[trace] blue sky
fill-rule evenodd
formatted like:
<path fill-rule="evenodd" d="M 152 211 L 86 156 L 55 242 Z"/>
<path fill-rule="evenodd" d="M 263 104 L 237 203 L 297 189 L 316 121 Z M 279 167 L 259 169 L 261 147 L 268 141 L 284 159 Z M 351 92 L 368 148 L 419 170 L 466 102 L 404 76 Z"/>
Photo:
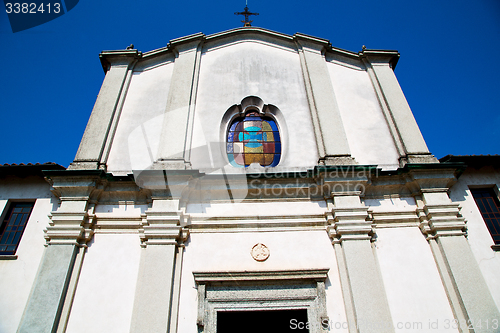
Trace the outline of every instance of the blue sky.
<path fill-rule="evenodd" d="M 498 58 L 500 51 L 500 0 L 385 0 L 279 1 L 249 0 L 249 10 L 260 13 L 252 25 L 288 34 L 300 32 L 330 40 L 333 46 L 357 52 L 365 45 L 371 49 L 396 49 L 402 54 L 395 72 L 430 150 L 438 158 L 448 154 L 500 154 L 500 104 Z M 241 26 L 240 19 L 232 13 L 243 10 L 246 0 L 194 1 L 155 1 L 81 0 L 75 8 L 59 18 L 28 30 L 12 33 L 5 10 L 0 12 L 0 59 L 2 66 L 0 85 L 1 116 L 0 147 L 0 164 L 15 163 L 55 162 L 67 167 L 73 160 L 104 76 L 98 56 L 102 50 L 124 49 L 132 43 L 142 52 L 166 46 L 169 40 L 199 32 L 207 35 Z"/>

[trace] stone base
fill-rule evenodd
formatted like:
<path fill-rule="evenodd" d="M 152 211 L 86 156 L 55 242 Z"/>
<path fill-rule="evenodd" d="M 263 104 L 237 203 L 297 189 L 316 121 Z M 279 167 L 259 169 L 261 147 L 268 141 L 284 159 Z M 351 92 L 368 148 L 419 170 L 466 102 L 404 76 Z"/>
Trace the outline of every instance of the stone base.
<path fill-rule="evenodd" d="M 349 155 L 345 155 L 347 156 L 327 156 L 323 158 L 320 158 L 318 162 L 319 165 L 356 165 L 358 164 L 354 158 Z"/>
<path fill-rule="evenodd" d="M 190 163 L 183 160 L 158 160 L 153 163 L 151 167 L 152 170 L 189 170 L 191 169 L 191 165 Z"/>
<path fill-rule="evenodd" d="M 404 167 L 406 164 L 410 164 L 431 163 L 439 163 L 439 160 L 433 155 L 429 153 L 427 154 L 409 154 L 405 156 L 400 158 L 399 163 L 400 163 L 400 167 Z"/>
<path fill-rule="evenodd" d="M 68 166 L 67 170 L 96 170 L 101 169 L 98 161 L 74 161 Z"/>

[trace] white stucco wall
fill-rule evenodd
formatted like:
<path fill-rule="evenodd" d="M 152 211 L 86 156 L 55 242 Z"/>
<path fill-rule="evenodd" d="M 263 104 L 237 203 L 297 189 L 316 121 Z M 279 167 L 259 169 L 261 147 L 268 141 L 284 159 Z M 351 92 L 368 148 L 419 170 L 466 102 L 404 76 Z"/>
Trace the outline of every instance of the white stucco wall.
<path fill-rule="evenodd" d="M 155 67 L 150 67 L 133 73 L 111 148 L 108 160 L 108 170 L 112 172 L 122 171 L 141 170 L 148 168 L 157 158 L 158 149 L 160 137 L 173 68 L 173 62 L 168 62 Z"/>
<path fill-rule="evenodd" d="M 393 197 L 395 198 L 377 199 L 367 199 L 363 200 L 364 204 L 369 207 L 374 212 L 392 212 L 411 211 L 417 208 L 415 200 L 413 197 Z"/>
<path fill-rule="evenodd" d="M 3 179 L 0 185 L 0 212 L 4 215 L 8 200 L 22 199 L 29 200 L 37 199 L 23 234 L 18 248 L 16 252 L 17 260 L 0 260 L 0 332 L 15 332 L 18 327 L 44 252 L 45 247 L 44 230 L 48 225 L 49 220 L 48 215 L 57 205 L 57 201 L 49 190 L 49 184 L 39 177 L 26 177 L 28 178 Z"/>
<path fill-rule="evenodd" d="M 467 222 L 468 234 L 467 238 L 472 251 L 477 261 L 495 302 L 498 308 L 500 308 L 500 285 L 497 280 L 500 275 L 500 252 L 493 251 L 491 247 L 494 243 L 468 186 L 477 187 L 489 187 L 493 186 L 500 187 L 500 172 L 491 168 L 483 168 L 479 170 L 469 168 L 460 177 L 458 181 L 452 188 L 450 192 L 450 197 L 452 201 L 460 204 L 461 209 L 461 213 Z"/>
<path fill-rule="evenodd" d="M 397 169 L 399 156 L 393 139 L 368 74 L 362 66 L 357 67 L 353 65 L 342 65 L 336 62 L 326 62 L 329 72 L 346 134 L 352 157 L 360 164 L 369 165 L 378 165 L 384 169 Z"/>
<path fill-rule="evenodd" d="M 95 207 L 95 212 L 98 217 L 117 217 L 115 216 L 124 217 L 138 217 L 142 214 L 148 209 L 148 205 L 146 204 L 141 205 L 137 204 L 132 204 L 126 201 L 115 204 L 100 204 Z M 120 223 L 119 219 L 117 222 Z"/>
<path fill-rule="evenodd" d="M 393 228 L 377 229 L 376 251 L 387 297 L 396 333 L 423 332 L 459 332 L 452 328 L 454 318 L 437 268 L 431 250 L 425 238 L 417 227 Z"/>
<path fill-rule="evenodd" d="M 130 329 L 133 305 L 138 274 L 140 255 L 140 241 L 136 231 L 129 234 L 95 234 L 85 256 L 66 332 L 128 332 Z"/>
<path fill-rule="evenodd" d="M 326 205 L 325 201 L 314 201 L 300 202 L 296 201 L 285 204 L 276 204 L 261 202 L 235 202 L 233 203 L 229 202 L 193 203 L 187 205 L 186 213 L 192 214 L 192 216 L 205 216 L 203 217 L 217 216 L 221 217 L 226 216 L 242 216 L 253 217 L 269 215 L 270 216 L 295 216 L 318 214 L 323 215 L 326 211 Z"/>
<path fill-rule="evenodd" d="M 328 278 L 326 282 L 327 306 L 328 313 L 331 323 L 344 323 L 346 320 L 335 254 L 329 238 L 326 231 L 266 232 L 216 233 L 207 234 L 199 233 L 192 233 L 185 249 L 184 259 L 181 282 L 181 295 L 179 307 L 179 317 L 178 332 L 193 333 L 197 332 L 196 320 L 197 312 L 197 291 L 192 272 L 197 271 L 218 271 L 273 270 L 329 268 Z M 270 257 L 265 262 L 257 262 L 251 257 L 250 250 L 256 243 L 263 243 L 270 249 Z"/>
<path fill-rule="evenodd" d="M 316 165 L 318 157 L 313 128 L 302 75 L 299 57 L 296 51 L 254 41 L 247 41 L 219 48 L 209 49 L 203 53 L 200 70 L 199 84 L 196 105 L 194 129 L 192 145 L 193 149 L 206 150 L 207 143 L 220 143 L 220 131 L 222 117 L 229 107 L 235 104 L 239 104 L 243 98 L 252 95 L 260 97 L 265 103 L 274 105 L 280 109 L 285 119 L 289 137 L 283 138 L 284 144 L 283 158 L 278 166 L 311 166 Z M 192 168 L 220 168 L 227 163 L 222 149 L 212 149 L 210 158 L 206 158 L 207 154 L 192 154 Z M 285 126 L 282 122 L 279 126 Z"/>

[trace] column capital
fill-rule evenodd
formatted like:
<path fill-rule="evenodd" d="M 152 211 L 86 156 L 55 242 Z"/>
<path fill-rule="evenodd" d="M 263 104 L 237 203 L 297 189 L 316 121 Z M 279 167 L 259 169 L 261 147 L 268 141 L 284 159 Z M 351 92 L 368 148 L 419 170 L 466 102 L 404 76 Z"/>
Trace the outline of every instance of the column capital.
<path fill-rule="evenodd" d="M 359 195 L 352 194 L 335 195 L 331 195 L 335 204 L 332 208 L 331 212 L 328 212 L 326 215 L 329 226 L 327 228 L 328 233 L 333 243 L 340 243 L 347 240 L 371 240 L 374 234 L 373 226 L 368 213 L 368 208 L 362 205 Z"/>
<path fill-rule="evenodd" d="M 129 50 L 120 50 L 106 51 L 102 51 L 99 55 L 100 60 L 105 73 L 113 66 L 120 67 L 124 67 L 128 68 L 136 60 L 140 59 L 143 53 L 135 49 Z"/>
<path fill-rule="evenodd" d="M 185 242 L 189 236 L 189 231 L 186 227 L 190 222 L 190 214 L 185 214 L 183 209 L 175 209 L 179 202 L 178 200 L 153 199 L 153 207 L 147 210 L 145 214 L 143 214 L 142 227 L 139 231 L 139 235 L 141 240 L 141 247 L 146 247 L 149 245 L 179 245 Z"/>
<path fill-rule="evenodd" d="M 91 239 L 94 233 L 93 229 L 91 228 L 93 221 L 88 221 L 89 216 L 87 212 L 62 212 L 54 211 L 49 216 L 50 220 L 49 225 L 44 231 L 45 235 L 44 236 L 48 245 L 62 244 L 86 247 L 86 245 Z"/>
<path fill-rule="evenodd" d="M 466 221 L 459 212 L 461 208 L 459 204 L 451 203 L 449 204 L 426 204 L 417 210 L 421 222 L 419 226 L 422 232 L 426 237 L 427 240 L 443 236 L 465 236 L 467 229 Z"/>
<path fill-rule="evenodd" d="M 56 170 L 52 171 L 44 171 L 45 180 L 52 186 L 51 192 L 62 201 L 88 200 L 90 197 L 94 197 L 96 193 L 94 193 L 96 190 L 101 191 L 106 187 L 107 183 L 104 177 L 104 171 L 100 170 Z"/>
<path fill-rule="evenodd" d="M 457 169 L 452 166 L 450 167 L 439 163 L 429 164 L 423 163 L 425 164 L 408 164 L 403 168 L 408 171 L 405 176 L 406 178 L 406 185 L 414 195 L 421 195 L 425 193 L 434 193 L 445 192 L 453 186 L 457 181 L 456 175 Z"/>
<path fill-rule="evenodd" d="M 88 171 L 65 170 L 54 172 L 45 172 L 46 179 L 52 186 L 52 191 L 60 200 L 60 205 L 56 211 L 51 212 L 49 226 L 46 228 L 44 237 L 48 245 L 61 244 L 81 246 L 85 247 L 92 237 L 94 233 L 92 227 L 93 219 L 89 219 L 89 204 L 95 204 L 103 190 L 107 186 L 107 182 L 101 177 L 103 172 L 98 170 Z"/>
<path fill-rule="evenodd" d="M 398 62 L 400 57 L 400 53 L 395 50 L 373 50 L 365 49 L 357 54 L 361 57 L 359 58 L 365 58 L 373 66 L 388 66 L 394 70 Z"/>

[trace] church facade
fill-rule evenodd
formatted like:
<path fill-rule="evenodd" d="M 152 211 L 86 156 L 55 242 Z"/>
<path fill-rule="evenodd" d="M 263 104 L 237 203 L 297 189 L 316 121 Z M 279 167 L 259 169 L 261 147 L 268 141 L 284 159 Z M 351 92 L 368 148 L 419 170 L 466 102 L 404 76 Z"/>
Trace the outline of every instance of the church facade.
<path fill-rule="evenodd" d="M 399 57 L 398 51 L 364 49 L 357 53 L 335 48 L 327 40 L 298 33 L 291 36 L 251 26 L 207 36 L 201 33 L 173 40 L 164 48 L 143 53 L 133 49 L 101 52 L 100 59 L 106 75 L 74 161 L 68 168 L 43 169 L 43 205 L 36 192 L 28 199 L 36 203 L 25 217 L 26 230 L 16 247 L 0 251 L 0 332 L 221 332 L 238 329 L 315 332 L 499 332 L 500 290 L 497 280 L 500 267 L 495 238 L 481 219 L 467 185 L 454 186 L 466 167 L 463 160 L 438 161 L 429 151 L 394 73 Z M 1 196 L 7 226 L 16 202 L 24 202 L 23 194 L 5 191 Z M 482 184 L 498 191 L 500 180 L 497 165 Z M 6 172 L 5 181 L 19 181 L 19 175 Z M 464 217 L 463 208 L 477 210 Z M 459 200 L 468 195 L 468 206 Z M 472 219 L 474 228 L 467 233 Z"/>

